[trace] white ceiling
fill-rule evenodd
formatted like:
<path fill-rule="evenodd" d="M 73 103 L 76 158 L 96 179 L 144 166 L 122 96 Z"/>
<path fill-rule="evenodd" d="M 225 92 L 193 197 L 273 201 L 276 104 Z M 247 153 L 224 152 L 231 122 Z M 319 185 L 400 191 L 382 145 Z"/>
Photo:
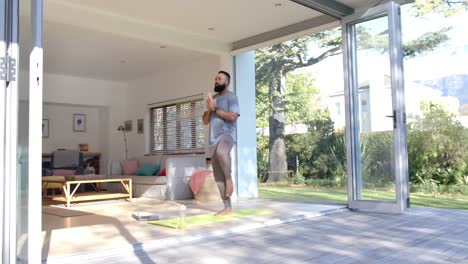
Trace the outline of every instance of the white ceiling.
<path fill-rule="evenodd" d="M 44 21 L 43 28 L 44 71 L 50 73 L 77 76 L 95 79 L 122 81 L 128 81 L 144 77 L 153 73 L 173 68 L 181 64 L 200 59 L 212 55 L 200 52 L 165 45 L 138 39 L 134 39 L 110 33 L 104 33 L 81 28 L 76 26 Z M 29 39 L 29 18 L 21 17 L 20 39 L 21 44 L 27 43 Z M 20 67 L 25 69 L 29 64 L 26 56 L 20 56 Z"/>
<path fill-rule="evenodd" d="M 85 77 L 89 78 L 122 81 L 132 80 L 205 57 L 230 52 L 234 42 L 321 16 L 323 14 L 288 0 L 199 0 L 195 1 L 181 0 L 141 0 L 137 1 L 121 0 L 44 0 L 44 72 Z M 377 1 L 343 0 L 341 2 L 356 7 Z M 28 38 L 29 29 L 20 28 L 23 40 Z M 23 25 L 28 24 L 28 17 L 22 17 Z M 23 7 L 21 11 L 23 16 L 30 12 Z M 23 59 L 21 63 L 23 67 L 28 63 Z"/>
<path fill-rule="evenodd" d="M 50 72 L 68 75 L 84 76 L 96 79 L 103 79 L 120 81 L 137 79 L 153 73 L 165 70 L 187 62 L 194 61 L 208 55 L 203 53 L 169 46 L 164 46 L 157 43 L 123 37 L 118 35 L 87 30 L 78 27 L 50 22 L 45 22 L 44 27 L 44 67 L 46 72 Z"/>
<path fill-rule="evenodd" d="M 322 14 L 288 0 L 169 0 L 141 0 L 137 1 L 121 0 L 58 0 L 70 4 L 77 5 L 98 12 L 111 13 L 116 16 L 132 18 L 150 25 L 158 26 L 177 31 L 183 32 L 230 43 L 242 39 L 315 17 Z"/>

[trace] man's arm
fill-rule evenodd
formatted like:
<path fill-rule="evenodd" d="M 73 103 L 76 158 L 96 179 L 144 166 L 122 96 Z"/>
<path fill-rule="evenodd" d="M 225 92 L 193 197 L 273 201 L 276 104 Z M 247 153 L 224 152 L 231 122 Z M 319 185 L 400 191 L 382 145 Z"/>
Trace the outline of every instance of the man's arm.
<path fill-rule="evenodd" d="M 238 101 L 237 96 L 233 95 L 235 96 L 230 96 L 228 100 L 228 109 L 226 110 L 216 109 L 216 112 L 220 117 L 229 122 L 236 122 L 238 117 L 239 117 L 239 105 Z"/>
<path fill-rule="evenodd" d="M 203 123 L 204 125 L 208 125 L 210 122 L 210 120 L 211 112 L 215 110 L 216 104 L 216 102 L 212 96 L 211 93 L 208 93 L 206 100 L 207 109 L 204 113 L 202 119 L 203 119 Z"/>
<path fill-rule="evenodd" d="M 203 117 L 203 123 L 204 125 L 208 125 L 210 123 L 210 119 L 211 111 L 212 110 L 208 109 L 204 112 Z"/>
<path fill-rule="evenodd" d="M 235 122 L 237 119 L 239 115 L 238 113 L 226 111 L 220 109 L 216 109 L 215 113 L 219 116 L 225 120 L 229 121 L 230 122 Z"/>

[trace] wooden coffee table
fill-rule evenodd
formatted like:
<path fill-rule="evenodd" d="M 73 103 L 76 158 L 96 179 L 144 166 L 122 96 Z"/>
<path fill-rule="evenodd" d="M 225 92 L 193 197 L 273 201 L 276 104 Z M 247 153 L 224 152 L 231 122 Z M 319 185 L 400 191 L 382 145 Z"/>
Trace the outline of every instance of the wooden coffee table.
<path fill-rule="evenodd" d="M 59 183 L 62 185 L 63 195 L 56 195 L 50 196 L 52 200 L 66 202 L 66 206 L 70 208 L 71 202 L 89 201 L 109 199 L 128 198 L 130 202 L 132 199 L 132 178 L 114 178 L 110 179 L 105 175 L 72 175 L 74 176 L 50 177 L 43 177 L 42 182 L 44 188 L 46 188 L 48 184 L 55 183 Z M 100 183 L 120 182 L 126 191 L 128 193 L 112 193 L 100 191 Z M 81 184 L 90 184 L 95 188 L 95 192 L 76 193 L 76 192 Z M 75 185 L 72 190 L 72 185 Z"/>

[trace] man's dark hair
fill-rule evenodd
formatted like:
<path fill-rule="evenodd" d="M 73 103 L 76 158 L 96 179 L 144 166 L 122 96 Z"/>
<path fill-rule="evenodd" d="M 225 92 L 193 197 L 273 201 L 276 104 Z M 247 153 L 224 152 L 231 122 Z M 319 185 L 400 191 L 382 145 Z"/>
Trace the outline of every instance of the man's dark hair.
<path fill-rule="evenodd" d="M 230 80 L 231 78 L 229 73 L 225 71 L 219 71 L 218 74 L 224 74 L 226 77 L 228 81 L 228 85 L 230 82 Z"/>

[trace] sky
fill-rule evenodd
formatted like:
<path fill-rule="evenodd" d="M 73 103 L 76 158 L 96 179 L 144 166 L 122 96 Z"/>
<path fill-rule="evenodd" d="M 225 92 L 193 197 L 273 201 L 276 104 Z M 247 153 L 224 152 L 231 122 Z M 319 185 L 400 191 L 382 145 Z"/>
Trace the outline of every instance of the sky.
<path fill-rule="evenodd" d="M 468 36 L 466 27 L 468 24 L 468 11 L 463 11 L 455 15 L 448 17 L 438 14 L 428 15 L 423 18 L 415 17 L 411 15 L 410 5 L 406 5 L 402 7 L 402 25 L 403 43 L 415 39 L 428 32 L 433 32 L 449 26 L 454 27 L 448 32 L 449 40 L 435 50 L 425 55 L 419 55 L 414 58 L 404 58 L 404 68 L 405 88 L 407 93 L 414 92 L 408 89 L 418 89 L 423 87 L 413 84 L 417 81 L 437 80 L 442 77 L 458 74 L 463 74 L 468 75 Z M 329 93 L 334 93 L 337 91 L 343 91 L 344 82 L 343 75 L 342 56 L 333 56 L 317 64 L 302 70 L 311 73 L 315 81 L 316 86 L 322 90 L 325 86 Z M 359 56 L 364 57 L 363 51 L 358 54 L 358 73 L 360 70 L 360 79 L 365 79 L 388 71 L 388 54 L 386 58 L 375 52 L 367 52 L 370 57 L 365 64 L 363 58 L 360 63 Z M 315 56 L 321 52 L 316 47 L 310 46 L 310 52 Z M 468 93 L 468 87 L 465 86 L 459 93 Z"/>
<path fill-rule="evenodd" d="M 444 27 L 453 26 L 452 30 L 450 30 L 449 35 L 450 40 L 429 55 L 423 56 L 405 60 L 405 78 L 409 78 L 409 80 L 416 80 L 436 78 L 454 74 L 468 74 L 468 36 L 466 26 L 468 23 L 468 11 L 464 11 L 452 16 L 446 18 L 442 15 L 438 14 L 431 14 L 424 18 L 416 18 L 410 15 L 410 4 L 402 7 L 403 41 L 405 42 L 414 39 L 427 32 L 435 31 Z"/>

